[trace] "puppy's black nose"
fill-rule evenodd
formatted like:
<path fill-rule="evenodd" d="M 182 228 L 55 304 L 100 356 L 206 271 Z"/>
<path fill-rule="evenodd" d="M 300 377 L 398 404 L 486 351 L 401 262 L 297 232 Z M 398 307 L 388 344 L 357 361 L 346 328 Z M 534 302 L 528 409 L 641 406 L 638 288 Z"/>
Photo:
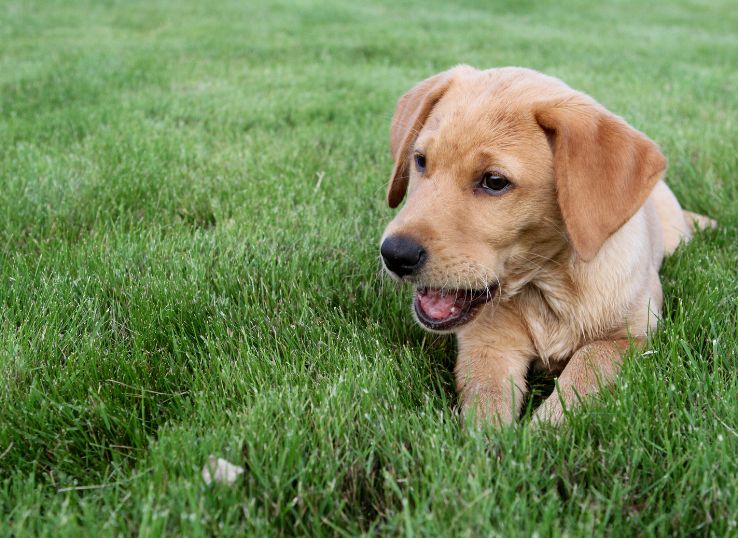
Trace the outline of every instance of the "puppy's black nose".
<path fill-rule="evenodd" d="M 390 236 L 384 240 L 380 248 L 381 255 L 387 268 L 399 277 L 411 275 L 418 271 L 422 266 L 426 259 L 426 251 L 418 242 L 411 238 L 406 236 Z"/>

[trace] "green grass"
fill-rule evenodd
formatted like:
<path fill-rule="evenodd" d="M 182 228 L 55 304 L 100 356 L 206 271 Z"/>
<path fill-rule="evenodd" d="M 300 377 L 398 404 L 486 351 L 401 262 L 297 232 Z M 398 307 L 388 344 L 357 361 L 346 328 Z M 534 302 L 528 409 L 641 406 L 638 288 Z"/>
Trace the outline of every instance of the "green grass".
<path fill-rule="evenodd" d="M 0 534 L 12 536 L 278 534 L 522 535 L 738 535 L 738 136 L 738 14 L 732 2 L 500 2 L 265 2 L 94 2 L 3 0 L 0 4 Z M 396 98 L 419 79 L 463 61 L 480 67 L 524 65 L 548 72 L 591 94 L 659 142 L 670 161 L 668 182 L 686 207 L 718 218 L 721 230 L 702 234 L 664 264 L 665 318 L 647 353 L 629 360 L 619 381 L 561 427 L 469 432 L 457 420 L 452 379 L 454 341 L 425 334 L 408 314 L 409 291 L 392 286 L 379 272 L 377 241 L 392 213 L 383 202 L 389 172 L 388 127 Z M 235 487 L 205 487 L 199 472 L 211 453 L 247 468 Z"/>

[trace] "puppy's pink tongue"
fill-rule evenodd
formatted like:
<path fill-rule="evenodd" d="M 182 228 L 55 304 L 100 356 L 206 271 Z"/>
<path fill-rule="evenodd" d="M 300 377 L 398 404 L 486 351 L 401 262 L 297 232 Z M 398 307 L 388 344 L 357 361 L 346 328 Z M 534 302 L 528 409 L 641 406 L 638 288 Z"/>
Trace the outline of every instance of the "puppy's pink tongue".
<path fill-rule="evenodd" d="M 455 305 L 456 301 L 456 294 L 442 295 L 438 290 L 428 290 L 426 293 L 418 295 L 420 306 L 425 314 L 429 317 L 435 320 L 440 320 L 448 318 L 457 313 L 458 309 Z"/>

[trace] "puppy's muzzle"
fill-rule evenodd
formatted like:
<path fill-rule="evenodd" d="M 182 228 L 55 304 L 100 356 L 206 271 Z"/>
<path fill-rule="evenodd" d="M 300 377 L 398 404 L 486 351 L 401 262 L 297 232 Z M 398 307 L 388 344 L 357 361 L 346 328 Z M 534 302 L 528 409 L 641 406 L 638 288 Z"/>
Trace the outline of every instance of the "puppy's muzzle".
<path fill-rule="evenodd" d="M 380 252 L 384 261 L 385 267 L 399 278 L 416 275 L 424 264 L 427 258 L 427 254 L 423 246 L 411 237 L 400 235 L 388 237 L 384 240 L 380 248 Z"/>

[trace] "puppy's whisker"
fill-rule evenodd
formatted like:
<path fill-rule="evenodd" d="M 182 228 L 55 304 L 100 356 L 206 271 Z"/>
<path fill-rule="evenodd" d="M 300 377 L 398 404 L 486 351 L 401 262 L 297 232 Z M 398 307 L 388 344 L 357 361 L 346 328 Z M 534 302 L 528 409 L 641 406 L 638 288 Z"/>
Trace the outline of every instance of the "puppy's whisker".
<path fill-rule="evenodd" d="M 525 264 L 533 265 L 535 269 L 542 270 L 544 266 L 539 264 L 532 260 L 526 257 L 522 254 L 517 254 L 514 258 L 518 258 L 523 261 L 527 263 Z"/>
<path fill-rule="evenodd" d="M 544 260 L 549 261 L 559 266 L 560 266 L 564 265 L 559 261 L 555 260 L 555 259 L 531 252 L 528 252 L 523 255 L 528 255 L 543 259 Z"/>
<path fill-rule="evenodd" d="M 547 216 L 543 216 L 543 221 L 549 223 L 554 231 L 555 230 L 568 244 L 569 239 L 567 232 L 561 228 L 560 223 L 552 218 Z"/>

